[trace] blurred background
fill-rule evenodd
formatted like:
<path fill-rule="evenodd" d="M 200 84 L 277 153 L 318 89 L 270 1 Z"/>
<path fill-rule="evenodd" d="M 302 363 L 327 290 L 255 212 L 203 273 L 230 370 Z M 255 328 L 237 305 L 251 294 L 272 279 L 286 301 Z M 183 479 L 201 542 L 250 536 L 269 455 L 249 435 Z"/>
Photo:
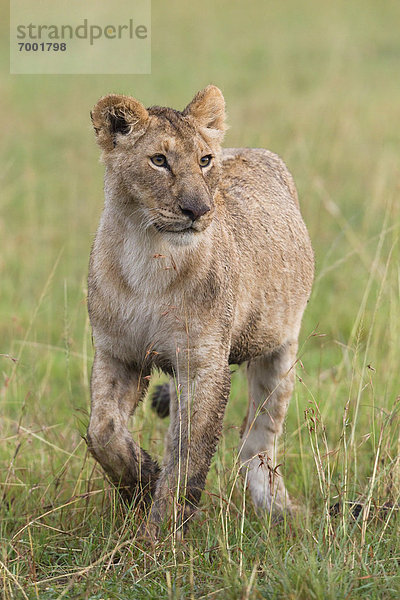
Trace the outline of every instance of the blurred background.
<path fill-rule="evenodd" d="M 343 459 L 352 474 L 351 488 L 356 496 L 364 494 L 374 466 L 383 470 L 373 497 L 386 496 L 398 473 L 399 332 L 399 244 L 400 3 L 395 0 L 273 1 L 204 0 L 200 3 L 152 1 L 152 75 L 130 76 L 8 76 L 8 17 L 6 3 L 1 3 L 0 236 L 0 346 L 1 382 L 0 456 L 4 494 L 10 499 L 23 492 L 24 515 L 73 495 L 79 473 L 85 487 L 94 462 L 84 463 L 85 446 L 81 438 L 87 419 L 92 348 L 86 308 L 86 281 L 88 257 L 103 202 L 103 171 L 88 114 L 98 98 L 111 92 L 133 95 L 146 105 L 159 104 L 182 109 L 198 90 L 211 83 L 220 87 L 226 98 L 229 126 L 225 146 L 265 147 L 281 155 L 294 176 L 316 257 L 316 279 L 313 294 L 303 322 L 297 389 L 289 413 L 284 449 L 290 489 L 312 509 L 327 500 L 320 490 L 320 472 L 315 466 L 307 419 L 311 408 L 324 425 L 330 464 L 321 459 L 322 474 L 329 470 L 328 493 L 338 494 L 349 471 L 343 469 Z M 233 375 L 232 401 L 226 417 L 226 434 L 216 461 L 228 470 L 238 441 L 238 430 L 246 406 L 244 377 L 241 370 Z M 161 453 L 163 424 L 153 423 L 148 403 L 143 406 L 135 433 L 156 455 Z M 96 470 L 95 486 L 102 486 L 102 473 Z"/>

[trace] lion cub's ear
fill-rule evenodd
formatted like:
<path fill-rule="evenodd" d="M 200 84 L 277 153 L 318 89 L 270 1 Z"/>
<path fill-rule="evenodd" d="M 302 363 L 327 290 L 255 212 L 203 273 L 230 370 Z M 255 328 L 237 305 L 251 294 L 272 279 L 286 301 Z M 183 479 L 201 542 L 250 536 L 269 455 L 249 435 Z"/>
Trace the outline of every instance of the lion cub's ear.
<path fill-rule="evenodd" d="M 123 135 L 130 135 L 134 139 L 139 137 L 145 132 L 149 116 L 147 110 L 140 102 L 133 98 L 128 96 L 111 94 L 100 99 L 91 113 L 91 117 L 98 143 L 103 150 L 111 150 L 117 145 L 118 134 Z"/>
<path fill-rule="evenodd" d="M 221 142 L 226 129 L 225 118 L 225 101 L 222 92 L 215 86 L 209 85 L 195 96 L 188 106 L 184 109 L 183 114 L 186 117 L 191 117 L 203 131 L 207 135 L 212 138 L 216 138 Z"/>

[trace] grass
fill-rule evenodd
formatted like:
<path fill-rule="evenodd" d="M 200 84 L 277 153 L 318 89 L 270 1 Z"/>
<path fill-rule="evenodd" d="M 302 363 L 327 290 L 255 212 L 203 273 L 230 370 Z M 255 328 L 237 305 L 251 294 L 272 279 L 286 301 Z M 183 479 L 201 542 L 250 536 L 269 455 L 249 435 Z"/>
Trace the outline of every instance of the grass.
<path fill-rule="evenodd" d="M 4 598 L 85 598 L 89 599 L 200 598 L 378 599 L 400 597 L 398 515 L 400 473 L 398 341 L 400 337 L 399 204 L 399 119 L 400 93 L 397 74 L 400 54 L 398 2 L 388 0 L 379 6 L 372 0 L 297 3 L 254 0 L 250 3 L 205 0 L 190 8 L 175 0 L 153 3 L 153 71 L 151 76 L 8 76 L 5 14 L 3 19 L 1 113 L 0 316 L 1 411 L 0 432 L 0 584 Z M 231 127 L 225 145 L 267 147 L 282 155 L 294 174 L 316 255 L 317 271 L 313 294 L 303 322 L 298 379 L 281 442 L 283 466 L 289 491 L 305 509 L 296 519 L 277 525 L 255 515 L 237 471 L 238 430 L 246 409 L 246 387 L 243 371 L 235 372 L 221 443 L 211 469 L 198 518 L 182 544 L 170 535 L 153 550 L 136 539 L 138 515 L 124 512 L 95 462 L 87 455 L 82 437 L 87 422 L 92 349 L 85 303 L 88 254 L 102 204 L 102 171 L 90 126 L 89 111 L 100 96 L 112 91 L 133 94 L 146 102 L 183 107 L 197 90 L 211 82 L 221 86 L 227 99 Z M 166 423 L 154 419 L 148 403 L 142 404 L 132 425 L 134 436 L 159 457 Z M 363 507 L 357 518 L 353 502 Z"/>

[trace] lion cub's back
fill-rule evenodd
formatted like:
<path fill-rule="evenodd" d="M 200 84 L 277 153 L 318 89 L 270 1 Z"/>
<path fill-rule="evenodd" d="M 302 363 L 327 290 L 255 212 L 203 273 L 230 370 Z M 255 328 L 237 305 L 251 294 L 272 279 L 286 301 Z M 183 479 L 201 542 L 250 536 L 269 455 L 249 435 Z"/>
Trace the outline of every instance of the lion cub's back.
<path fill-rule="evenodd" d="M 262 196 L 259 200 L 265 199 L 266 193 L 271 197 L 275 195 L 281 196 L 282 192 L 290 195 L 298 207 L 298 198 L 296 188 L 292 177 L 284 162 L 277 154 L 262 148 L 227 148 L 222 150 L 223 170 L 223 188 L 230 195 L 241 197 L 250 195 L 253 199 L 258 193 Z"/>
<path fill-rule="evenodd" d="M 285 254 L 291 255 L 294 260 L 299 246 L 310 245 L 308 234 L 301 215 L 296 188 L 292 177 L 283 160 L 277 155 L 267 150 L 258 148 L 231 148 L 223 150 L 223 175 L 220 187 L 226 209 L 226 222 L 229 223 L 241 251 L 259 252 L 260 247 L 268 247 L 268 252 L 273 253 L 280 248 L 285 248 Z"/>
<path fill-rule="evenodd" d="M 301 317 L 310 292 L 313 275 L 313 254 L 308 234 L 300 212 L 296 189 L 291 175 L 281 158 L 266 149 L 224 149 L 223 156 L 223 182 L 220 188 L 223 196 L 225 209 L 225 220 L 231 232 L 238 258 L 239 281 L 237 292 L 238 299 L 233 329 L 233 341 L 240 340 L 252 314 L 257 312 L 260 316 L 259 346 L 272 348 L 297 335 Z"/>
<path fill-rule="evenodd" d="M 231 229 L 241 252 L 260 259 L 260 252 L 262 248 L 273 261 L 283 257 L 289 267 L 291 263 L 295 271 L 298 267 L 297 262 L 307 261 L 312 271 L 313 259 L 310 241 L 307 230 L 301 215 L 296 188 L 292 177 L 283 160 L 277 155 L 265 149 L 235 148 L 223 150 L 223 174 L 220 189 L 222 193 L 226 210 L 225 218 Z"/>

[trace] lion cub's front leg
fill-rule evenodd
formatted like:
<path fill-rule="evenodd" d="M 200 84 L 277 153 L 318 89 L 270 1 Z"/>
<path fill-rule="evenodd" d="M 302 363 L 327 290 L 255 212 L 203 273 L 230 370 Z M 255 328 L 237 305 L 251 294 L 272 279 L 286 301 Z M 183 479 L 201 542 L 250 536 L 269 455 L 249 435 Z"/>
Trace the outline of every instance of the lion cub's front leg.
<path fill-rule="evenodd" d="M 150 527 L 158 529 L 159 524 L 166 519 L 172 519 L 177 529 L 186 524 L 195 510 L 204 487 L 207 475 L 222 429 L 224 413 L 230 390 L 230 371 L 227 361 L 223 364 L 197 368 L 194 375 L 186 373 L 177 385 L 176 393 L 172 393 L 170 399 L 171 404 L 170 411 L 171 422 L 170 427 L 168 449 L 169 454 L 165 456 L 163 469 L 157 483 L 149 523 Z"/>
<path fill-rule="evenodd" d="M 140 377 L 136 370 L 104 352 L 96 351 L 91 380 L 91 413 L 87 436 L 87 441 L 89 449 L 108 475 L 113 484 L 118 486 L 123 496 L 128 500 L 148 498 L 153 490 L 159 471 L 158 465 L 132 438 L 127 428 L 128 419 L 133 413 L 148 384 L 146 380 Z"/>

